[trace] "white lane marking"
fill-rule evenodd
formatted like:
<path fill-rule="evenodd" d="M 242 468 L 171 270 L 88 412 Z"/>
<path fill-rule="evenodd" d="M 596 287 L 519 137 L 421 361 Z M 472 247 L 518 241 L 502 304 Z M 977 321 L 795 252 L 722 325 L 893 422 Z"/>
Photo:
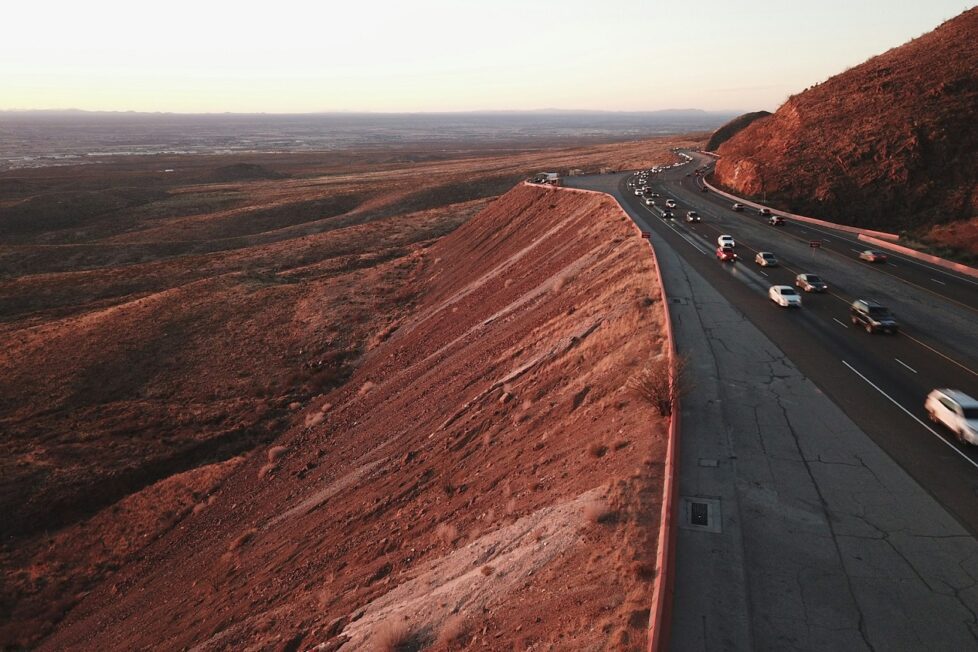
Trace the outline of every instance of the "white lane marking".
<path fill-rule="evenodd" d="M 848 325 L 847 325 L 841 321 L 836 318 L 833 317 L 832 319 L 839 324 L 844 328 L 848 329 Z"/>
<path fill-rule="evenodd" d="M 867 383 L 890 401 L 932 434 L 939 440 L 977 469 L 978 469 L 978 464 L 955 446 L 949 442 L 943 437 L 908 410 L 887 394 L 879 387 L 862 374 L 847 362 L 843 360 L 843 364 Z"/>
<path fill-rule="evenodd" d="M 975 371 L 964 365 L 953 358 L 937 350 L 920 340 L 910 335 L 903 331 L 902 334 L 906 337 L 926 348 L 959 367 L 972 374 L 973 375 L 978 376 L 978 372 Z"/>
<path fill-rule="evenodd" d="M 766 277 L 768 277 L 768 274 L 762 270 L 759 270 L 759 273 Z"/>
<path fill-rule="evenodd" d="M 899 359 L 898 358 L 894 358 L 897 362 L 912 372 L 916 374 L 918 373 L 917 371 Z"/>
<path fill-rule="evenodd" d="M 930 280 L 941 285 L 946 285 L 946 283 L 942 281 L 932 278 Z"/>
<path fill-rule="evenodd" d="M 858 253 L 863 253 L 861 252 L 865 250 L 854 249 L 856 248 L 854 248 L 850 248 L 851 251 Z"/>

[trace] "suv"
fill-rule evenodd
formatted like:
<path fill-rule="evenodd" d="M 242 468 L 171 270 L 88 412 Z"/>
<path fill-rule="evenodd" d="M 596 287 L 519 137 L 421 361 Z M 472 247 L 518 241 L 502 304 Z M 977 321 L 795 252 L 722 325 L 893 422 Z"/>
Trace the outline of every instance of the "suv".
<path fill-rule="evenodd" d="M 896 334 L 899 327 L 893 316 L 887 308 L 874 300 L 858 299 L 850 305 L 850 317 L 852 325 L 862 325 L 866 332 L 871 333 L 880 332 Z"/>
<path fill-rule="evenodd" d="M 952 389 L 935 389 L 929 393 L 925 401 L 925 408 L 931 421 L 937 423 L 941 423 L 954 432 L 958 441 L 978 445 L 978 401 L 961 391 Z"/>

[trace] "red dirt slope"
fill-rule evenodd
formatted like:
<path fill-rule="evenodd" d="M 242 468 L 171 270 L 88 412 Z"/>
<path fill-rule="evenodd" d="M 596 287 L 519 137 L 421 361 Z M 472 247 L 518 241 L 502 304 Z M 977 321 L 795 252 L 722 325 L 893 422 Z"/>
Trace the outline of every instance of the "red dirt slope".
<path fill-rule="evenodd" d="M 396 292 L 419 295 L 417 308 L 375 335 L 373 346 L 347 384 L 299 408 L 297 423 L 272 446 L 234 463 L 222 485 L 206 490 L 207 478 L 194 480 L 196 507 L 141 552 L 138 561 L 119 569 L 85 595 L 40 649 L 306 649 L 323 643 L 322 649 L 597 649 L 611 641 L 615 649 L 641 649 L 647 626 L 666 422 L 626 390 L 626 381 L 652 357 L 663 354 L 661 299 L 647 247 L 611 198 L 577 191 L 518 186 L 433 247 L 416 251 L 416 274 L 389 278 Z"/>
<path fill-rule="evenodd" d="M 720 184 L 740 194 L 758 197 L 765 193 L 769 201 L 795 212 L 885 231 L 911 230 L 922 234 L 934 225 L 978 218 L 978 46 L 978 8 L 972 9 L 907 44 L 889 51 L 790 98 L 773 116 L 758 120 L 720 147 L 716 176 Z"/>

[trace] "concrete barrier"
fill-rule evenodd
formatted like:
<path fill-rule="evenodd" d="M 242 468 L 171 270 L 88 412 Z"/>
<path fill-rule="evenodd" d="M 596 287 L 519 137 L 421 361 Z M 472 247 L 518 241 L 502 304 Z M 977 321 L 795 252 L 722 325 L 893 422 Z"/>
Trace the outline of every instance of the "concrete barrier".
<path fill-rule="evenodd" d="M 674 590 L 676 533 L 675 529 L 677 472 L 681 408 L 675 386 L 672 385 L 674 400 L 669 428 L 663 478 L 663 488 L 656 556 L 656 576 L 654 582 L 648 634 L 648 652 L 663 652 L 668 649 Z M 666 337 L 670 366 L 675 369 L 676 351 L 667 298 L 663 284 L 661 270 L 653 246 L 652 250 L 654 267 L 659 280 L 665 320 Z M 671 384 L 676 383 L 676 377 L 671 377 Z"/>
<path fill-rule="evenodd" d="M 890 250 L 915 259 L 923 261 L 973 277 L 978 279 L 978 269 L 915 250 L 911 248 L 887 241 L 876 238 L 865 234 L 860 234 L 858 239 L 873 245 Z"/>
<path fill-rule="evenodd" d="M 793 220 L 804 222 L 858 235 L 865 234 L 879 238 L 894 241 L 899 240 L 899 235 L 890 233 L 849 226 L 818 219 L 777 210 L 777 213 Z M 761 204 L 736 196 L 715 187 L 707 181 L 705 177 L 701 177 L 703 184 L 713 192 L 732 200 L 757 209 L 765 207 Z"/>

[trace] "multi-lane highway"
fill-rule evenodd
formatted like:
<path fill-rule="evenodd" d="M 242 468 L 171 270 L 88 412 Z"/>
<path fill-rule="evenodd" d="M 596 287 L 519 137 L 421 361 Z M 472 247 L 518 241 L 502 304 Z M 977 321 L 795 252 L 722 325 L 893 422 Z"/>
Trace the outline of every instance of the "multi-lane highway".
<path fill-rule="evenodd" d="M 713 160 L 695 153 L 692 163 L 651 175 L 646 184 L 662 196 L 650 207 L 631 191 L 636 176 L 620 178 L 618 196 L 635 210 L 648 215 L 647 221 L 685 260 L 728 298 L 868 434 L 973 533 L 978 534 L 978 447 L 960 443 L 944 427 L 930 423 L 922 406 L 927 393 L 935 387 L 953 387 L 978 397 L 978 279 L 891 253 L 887 264 L 859 261 L 858 252 L 871 247 L 852 234 L 787 219 L 785 226 L 773 226 L 753 208 L 734 212 L 731 201 L 712 192 L 702 192 L 702 181 L 692 170 L 709 166 Z M 874 299 L 892 309 L 901 327 L 899 335 L 868 334 L 850 323 L 849 306 L 857 298 Z M 766 296 L 770 285 L 793 285 L 797 273 L 818 273 L 831 286 L 826 294 L 804 294 L 801 310 L 777 308 Z M 738 263 L 722 263 L 715 258 L 717 236 L 731 234 L 737 242 Z M 757 251 L 775 252 L 781 266 L 766 269 L 753 263 Z M 675 200 L 674 219 L 661 218 L 666 199 Z M 683 219 L 688 210 L 697 210 L 703 221 L 690 223 Z"/>

